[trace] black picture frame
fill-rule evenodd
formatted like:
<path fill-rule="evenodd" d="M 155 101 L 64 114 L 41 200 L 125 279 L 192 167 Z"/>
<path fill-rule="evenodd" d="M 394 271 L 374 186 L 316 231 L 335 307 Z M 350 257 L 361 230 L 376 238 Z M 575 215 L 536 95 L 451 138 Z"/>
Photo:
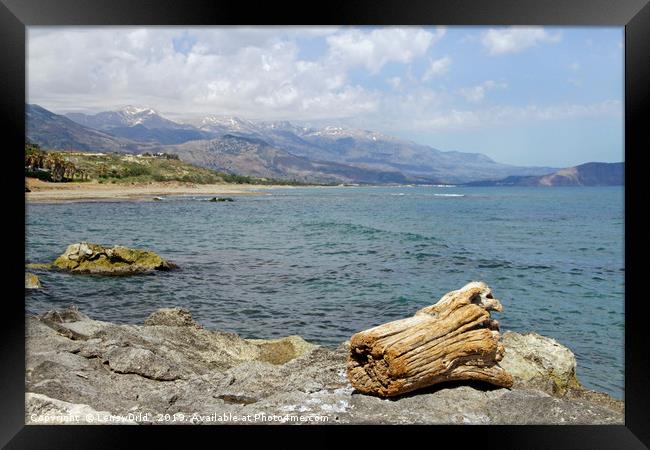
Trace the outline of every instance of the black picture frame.
<path fill-rule="evenodd" d="M 4 260 L 5 287 L 12 287 L 4 296 L 0 343 L 0 444 L 9 448 L 114 448 L 128 445 L 136 434 L 146 433 L 151 447 L 158 438 L 168 442 L 170 429 L 194 437 L 215 431 L 213 427 L 40 426 L 24 424 L 24 355 L 25 309 L 19 298 L 24 268 L 24 244 L 25 224 L 24 181 L 21 164 L 25 130 L 25 26 L 41 25 L 352 25 L 510 25 L 625 26 L 625 269 L 625 426 L 461 426 L 413 427 L 434 445 L 443 445 L 443 434 L 462 435 L 462 443 L 469 444 L 474 441 L 505 448 L 645 448 L 650 445 L 650 390 L 647 386 L 650 354 L 644 331 L 646 319 L 644 313 L 646 298 L 634 294 L 640 291 L 642 266 L 631 262 L 643 252 L 639 244 L 642 208 L 635 208 L 634 196 L 643 166 L 634 163 L 647 148 L 646 118 L 650 102 L 650 5 L 647 0 L 458 0 L 450 1 L 412 0 L 408 2 L 396 0 L 332 0 L 320 4 L 236 1 L 170 0 L 0 0 L 0 121 L 4 126 L 3 162 L 8 169 L 2 178 L 13 207 L 5 210 L 5 239 L 17 247 Z M 218 426 L 219 440 L 237 431 L 251 433 L 274 431 L 276 435 L 288 433 L 284 439 L 301 443 L 307 429 L 303 427 L 270 427 L 248 426 L 244 429 Z M 402 427 L 373 427 L 352 432 L 380 438 L 395 433 L 408 440 Z M 333 427 L 347 431 L 357 427 Z"/>

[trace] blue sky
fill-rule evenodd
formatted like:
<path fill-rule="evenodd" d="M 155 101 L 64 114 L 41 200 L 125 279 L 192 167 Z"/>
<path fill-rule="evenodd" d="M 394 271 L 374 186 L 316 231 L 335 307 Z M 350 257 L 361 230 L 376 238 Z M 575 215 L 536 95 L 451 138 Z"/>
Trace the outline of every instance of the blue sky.
<path fill-rule="evenodd" d="M 256 120 L 288 120 L 313 125 L 339 125 L 378 131 L 441 149 L 483 153 L 500 162 L 525 165 L 569 166 L 589 161 L 623 161 L 623 28 L 587 27 L 263 27 L 251 28 L 229 27 L 92 27 L 29 27 L 28 32 L 28 101 L 58 112 L 100 112 L 131 104 L 149 106 L 175 121 L 192 121 L 205 114 L 233 115 Z"/>

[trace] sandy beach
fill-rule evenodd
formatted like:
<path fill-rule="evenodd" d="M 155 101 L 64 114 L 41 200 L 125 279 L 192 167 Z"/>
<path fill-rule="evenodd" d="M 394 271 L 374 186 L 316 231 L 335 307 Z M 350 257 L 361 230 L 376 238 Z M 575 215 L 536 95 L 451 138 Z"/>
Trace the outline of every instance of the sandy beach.
<path fill-rule="evenodd" d="M 204 196 L 263 195 L 262 191 L 274 188 L 292 188 L 290 186 L 253 185 L 233 184 L 218 184 L 204 185 L 175 182 L 167 182 L 144 184 L 129 184 L 86 182 L 52 183 L 30 178 L 26 180 L 26 186 L 32 191 L 25 193 L 27 203 L 87 202 L 92 201 L 153 201 L 154 197 L 181 196 Z"/>

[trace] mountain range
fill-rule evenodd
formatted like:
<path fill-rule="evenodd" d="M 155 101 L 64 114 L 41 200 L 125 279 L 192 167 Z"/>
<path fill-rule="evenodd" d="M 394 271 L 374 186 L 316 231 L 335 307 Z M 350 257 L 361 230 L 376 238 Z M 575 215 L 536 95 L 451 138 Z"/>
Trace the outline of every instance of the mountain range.
<path fill-rule="evenodd" d="M 77 113 L 58 115 L 37 105 L 26 105 L 27 139 L 46 148 L 69 149 L 99 152 L 111 151 L 132 153 L 153 152 L 177 153 L 182 160 L 204 167 L 244 175 L 290 179 L 309 182 L 453 184 L 504 179 L 511 176 L 522 177 L 540 176 L 556 172 L 558 168 L 544 167 L 523 167 L 498 163 L 483 154 L 439 150 L 429 146 L 371 131 L 331 126 L 319 128 L 301 126 L 290 122 L 252 121 L 237 117 L 210 115 L 195 120 L 191 123 L 180 123 L 164 117 L 151 108 L 130 106 L 117 111 L 107 111 L 92 115 Z"/>
<path fill-rule="evenodd" d="M 120 138 L 102 131 L 83 126 L 63 116 L 55 114 L 37 105 L 26 105 L 26 126 L 27 140 L 40 145 L 46 148 L 66 150 L 66 149 L 92 151 L 136 152 L 140 146 L 138 142 Z"/>

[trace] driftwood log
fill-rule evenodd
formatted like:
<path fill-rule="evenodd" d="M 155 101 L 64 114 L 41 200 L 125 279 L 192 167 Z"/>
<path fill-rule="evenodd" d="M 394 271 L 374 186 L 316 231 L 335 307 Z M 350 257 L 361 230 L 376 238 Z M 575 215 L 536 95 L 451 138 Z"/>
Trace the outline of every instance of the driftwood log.
<path fill-rule="evenodd" d="M 502 304 L 492 296 L 491 290 L 484 282 L 472 282 L 458 290 L 447 293 L 435 304 L 421 309 L 412 317 L 383 324 L 355 334 L 350 341 L 350 352 L 347 365 L 347 373 L 352 386 L 363 393 L 388 397 L 402 394 L 445 381 L 462 380 L 478 380 L 502 387 L 512 387 L 513 379 L 498 363 L 503 357 L 505 350 L 500 341 L 498 322 L 490 318 L 490 311 L 502 311 Z"/>

